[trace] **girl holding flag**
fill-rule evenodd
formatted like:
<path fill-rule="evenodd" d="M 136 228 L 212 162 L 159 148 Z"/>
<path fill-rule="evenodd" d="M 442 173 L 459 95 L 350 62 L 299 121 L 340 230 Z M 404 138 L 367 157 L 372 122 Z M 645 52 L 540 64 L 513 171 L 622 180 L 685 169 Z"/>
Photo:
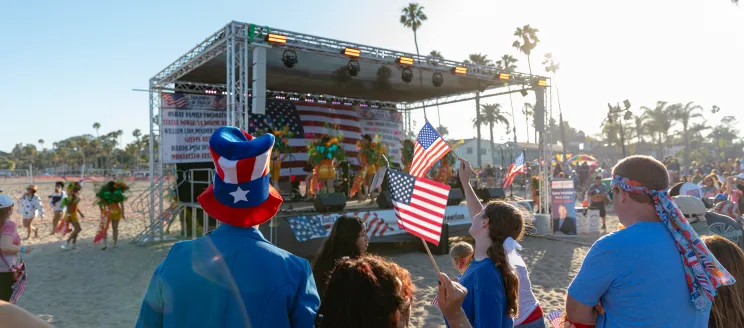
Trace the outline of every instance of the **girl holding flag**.
<path fill-rule="evenodd" d="M 462 305 L 462 309 L 473 327 L 514 327 L 515 320 L 524 327 L 545 327 L 542 318 L 542 311 L 532 294 L 529 279 L 526 275 L 526 266 L 516 250 L 520 248 L 516 241 L 524 236 L 524 219 L 522 211 L 513 205 L 502 201 L 491 201 L 483 208 L 469 181 L 472 170 L 469 162 L 460 158 L 459 176 L 465 193 L 466 201 L 472 221 L 469 233 L 475 240 L 474 259 L 460 279 L 460 283 L 468 290 Z M 525 272 L 522 289 L 517 267 L 523 267 Z"/>

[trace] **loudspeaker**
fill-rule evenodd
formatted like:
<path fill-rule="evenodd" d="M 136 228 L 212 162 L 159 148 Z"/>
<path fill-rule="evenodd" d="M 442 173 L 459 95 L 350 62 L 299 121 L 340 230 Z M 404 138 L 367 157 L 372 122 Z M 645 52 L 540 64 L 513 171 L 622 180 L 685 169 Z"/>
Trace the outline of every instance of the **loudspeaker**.
<path fill-rule="evenodd" d="M 439 243 L 439 245 L 435 245 L 431 243 L 427 242 L 432 255 L 443 255 L 448 254 L 449 250 L 449 227 L 448 223 L 443 223 L 442 227 L 442 231 Z"/>
<path fill-rule="evenodd" d="M 479 197 L 483 202 L 487 202 L 493 199 L 504 199 L 507 197 L 503 188 L 482 188 L 477 191 L 478 198 Z"/>
<path fill-rule="evenodd" d="M 463 192 L 459 189 L 450 189 L 448 197 L 447 205 L 452 206 L 458 205 L 463 201 L 464 197 Z"/>
<path fill-rule="evenodd" d="M 346 198 L 343 193 L 337 192 L 332 193 L 320 193 L 316 195 L 315 199 L 313 204 L 316 211 L 322 213 L 327 213 L 335 211 L 343 211 L 346 205 Z"/>
<path fill-rule="evenodd" d="M 379 208 L 384 209 L 389 209 L 393 207 L 391 198 L 390 191 L 382 191 L 378 196 L 376 200 L 376 202 Z"/>

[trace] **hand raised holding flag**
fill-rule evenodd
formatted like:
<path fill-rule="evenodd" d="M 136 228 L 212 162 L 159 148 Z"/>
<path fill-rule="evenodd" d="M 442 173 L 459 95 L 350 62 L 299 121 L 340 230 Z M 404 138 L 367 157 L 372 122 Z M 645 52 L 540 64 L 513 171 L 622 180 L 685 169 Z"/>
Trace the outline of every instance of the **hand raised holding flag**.
<path fill-rule="evenodd" d="M 471 175 L 473 171 L 471 164 L 467 160 L 460 158 L 459 161 L 460 161 L 460 165 L 458 173 L 460 179 L 463 184 L 468 183 L 469 183 Z"/>

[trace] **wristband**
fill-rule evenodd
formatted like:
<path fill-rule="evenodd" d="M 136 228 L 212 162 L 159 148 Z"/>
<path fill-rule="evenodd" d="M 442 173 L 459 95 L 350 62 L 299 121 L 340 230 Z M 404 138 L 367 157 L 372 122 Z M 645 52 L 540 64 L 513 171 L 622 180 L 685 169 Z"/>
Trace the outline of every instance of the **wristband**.
<path fill-rule="evenodd" d="M 25 253 L 25 248 L 26 247 L 22 246 L 21 247 L 20 253 L 23 254 Z"/>

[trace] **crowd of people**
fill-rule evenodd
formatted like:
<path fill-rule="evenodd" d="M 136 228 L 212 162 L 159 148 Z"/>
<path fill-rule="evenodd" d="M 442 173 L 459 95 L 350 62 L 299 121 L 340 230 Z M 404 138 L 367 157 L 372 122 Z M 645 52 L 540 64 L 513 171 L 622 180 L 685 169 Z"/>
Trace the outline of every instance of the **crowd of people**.
<path fill-rule="evenodd" d="M 268 242 L 256 228 L 276 215 L 283 199 L 269 182 L 267 169 L 261 174 L 238 174 L 239 170 L 262 173 L 254 168 L 266 167 L 269 159 L 260 157 L 274 146 L 271 134 L 249 140 L 244 132 L 231 126 L 217 129 L 209 141 L 217 173 L 214 183 L 197 199 L 205 211 L 223 224 L 202 238 L 176 243 L 153 274 L 142 303 L 136 327 L 340 327 L 408 327 L 416 292 L 410 272 L 397 263 L 368 252 L 369 236 L 364 220 L 354 216 L 340 216 L 333 225 L 328 237 L 312 264 Z M 603 236 L 592 246 L 567 291 L 562 327 L 744 327 L 744 252 L 729 240 L 716 236 L 700 238 L 672 198 L 668 170 L 661 162 L 646 156 L 631 156 L 620 161 L 612 170 L 611 200 L 623 229 Z M 471 223 L 468 232 L 474 243 L 455 242 L 450 251 L 452 267 L 461 274 L 451 278 L 437 271 L 438 291 L 435 301 L 449 327 L 545 327 L 544 311 L 532 290 L 528 268 L 518 251 L 529 215 L 521 208 L 498 199 L 482 205 L 471 185 L 472 167 L 462 159 L 457 175 L 463 187 Z M 14 289 L 16 257 L 32 250 L 23 246 L 15 224 L 9 219 L 15 203 L 7 196 L 0 196 L 0 256 L 0 300 L 9 301 Z M 19 322 L 27 319 L 28 327 L 42 327 L 44 323 L 33 323 L 28 313 L 0 302 L 0 312 Z M 50 200 L 55 206 L 64 196 L 75 199 L 80 186 L 65 193 L 58 189 Z M 66 223 L 77 210 L 67 202 L 60 209 Z M 108 191 L 118 190 L 113 184 L 107 184 Z"/>

